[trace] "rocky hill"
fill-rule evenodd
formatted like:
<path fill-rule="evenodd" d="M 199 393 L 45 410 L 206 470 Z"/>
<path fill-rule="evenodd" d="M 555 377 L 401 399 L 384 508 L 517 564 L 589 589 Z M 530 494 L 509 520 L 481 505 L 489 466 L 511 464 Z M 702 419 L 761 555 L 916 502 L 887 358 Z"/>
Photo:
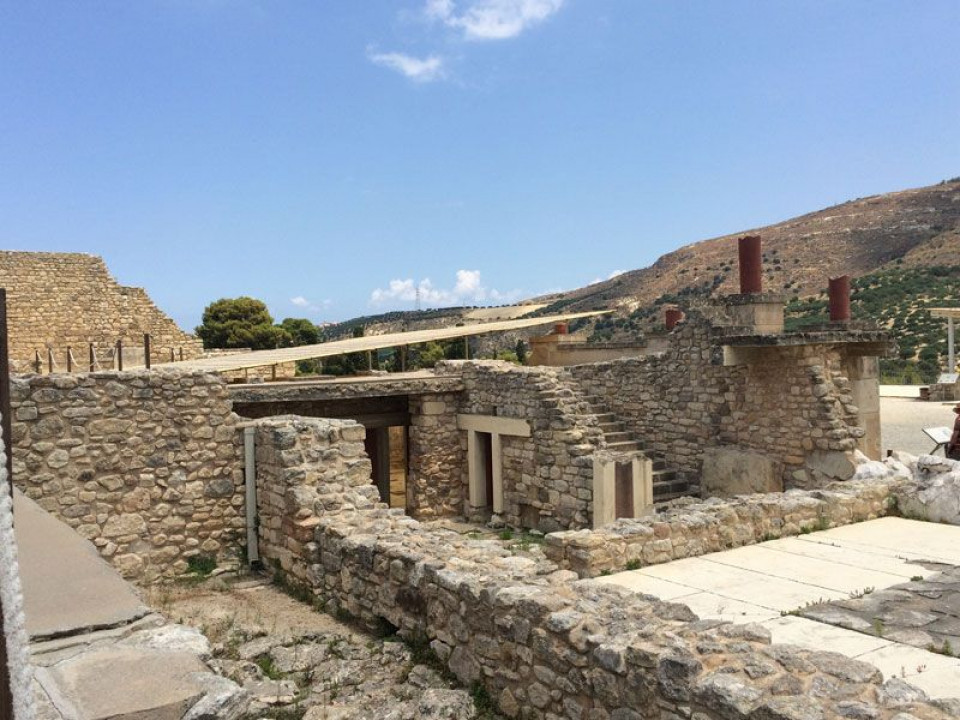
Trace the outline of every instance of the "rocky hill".
<path fill-rule="evenodd" d="M 746 234 L 760 234 L 764 241 L 764 289 L 794 297 L 816 295 L 827 286 L 827 278 L 847 273 L 856 278 L 878 270 L 898 260 L 912 266 L 960 264 L 960 177 L 932 186 L 861 198 L 765 227 L 744 229 L 740 232 L 687 245 L 658 259 L 651 267 L 624 273 L 610 280 L 538 299 L 551 303 L 545 313 L 561 308 L 573 310 L 619 307 L 627 313 L 651 305 L 664 296 L 707 295 L 738 292 L 736 238 Z"/>
<path fill-rule="evenodd" d="M 784 294 L 789 301 L 788 315 L 793 325 L 825 321 L 827 278 L 849 273 L 855 280 L 853 286 L 854 316 L 873 321 L 893 331 L 901 339 L 901 356 L 884 364 L 890 378 L 929 383 L 934 377 L 946 344 L 941 322 L 930 319 L 923 309 L 931 303 L 960 306 L 960 176 L 932 186 L 861 198 L 765 227 L 752 228 L 687 245 L 658 259 L 652 266 L 623 273 L 610 280 L 529 301 L 547 304 L 535 314 L 614 308 L 617 313 L 600 319 L 573 323 L 571 330 L 589 333 L 594 340 L 628 340 L 662 325 L 662 305 L 674 303 L 684 304 L 717 295 L 738 292 L 737 237 L 755 233 L 763 238 L 764 290 Z M 459 322 L 465 308 L 439 311 L 405 312 L 361 319 L 373 332 Z M 340 325 L 342 333 L 357 324 L 356 320 Z"/>

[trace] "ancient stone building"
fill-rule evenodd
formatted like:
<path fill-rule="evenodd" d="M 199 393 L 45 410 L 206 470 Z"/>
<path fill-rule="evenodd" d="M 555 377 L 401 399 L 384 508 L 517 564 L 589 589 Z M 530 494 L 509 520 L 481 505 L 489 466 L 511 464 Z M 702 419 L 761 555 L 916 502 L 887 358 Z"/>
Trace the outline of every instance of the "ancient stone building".
<path fill-rule="evenodd" d="M 107 369 L 113 365 L 112 353 L 119 339 L 125 347 L 126 365 L 143 364 L 143 334 L 151 334 L 151 354 L 156 363 L 170 360 L 172 349 L 176 357 L 193 358 L 202 352 L 202 343 L 195 337 L 184 332 L 152 302 L 143 289 L 120 286 L 109 273 L 103 259 L 92 254 L 0 251 L 0 287 L 6 288 L 7 294 L 11 362 L 15 372 L 30 372 L 39 353 L 45 373 L 48 369 L 49 355 L 53 356 L 56 370 L 66 371 L 67 347 L 71 347 L 78 364 L 89 366 L 89 343 L 95 343 L 99 363 Z"/>

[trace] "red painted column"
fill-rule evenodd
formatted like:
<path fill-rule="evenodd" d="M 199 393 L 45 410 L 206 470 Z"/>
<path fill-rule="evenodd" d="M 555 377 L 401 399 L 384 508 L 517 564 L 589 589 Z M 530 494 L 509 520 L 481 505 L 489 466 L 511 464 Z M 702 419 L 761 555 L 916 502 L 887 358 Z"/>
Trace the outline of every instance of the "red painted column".
<path fill-rule="evenodd" d="M 745 294 L 762 293 L 762 265 L 761 242 L 760 236 L 745 236 L 738 239 L 738 246 L 740 277 L 740 293 Z"/>
<path fill-rule="evenodd" d="M 564 335 L 568 334 L 568 323 L 556 323 L 554 329 L 554 333 L 557 335 Z"/>
<path fill-rule="evenodd" d="M 851 318 L 851 288 L 849 275 L 844 275 L 839 277 L 829 279 L 829 288 L 830 322 L 848 322 Z"/>
<path fill-rule="evenodd" d="M 681 310 L 672 308 L 665 311 L 665 326 L 668 331 L 672 331 L 683 318 L 685 316 Z"/>

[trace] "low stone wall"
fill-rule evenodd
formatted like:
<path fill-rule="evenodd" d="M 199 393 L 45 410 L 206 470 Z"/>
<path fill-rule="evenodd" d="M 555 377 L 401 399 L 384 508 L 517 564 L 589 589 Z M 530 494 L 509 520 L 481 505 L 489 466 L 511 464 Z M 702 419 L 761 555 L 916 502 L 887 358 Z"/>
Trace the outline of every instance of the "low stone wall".
<path fill-rule="evenodd" d="M 779 538 L 877 518 L 886 514 L 892 506 L 891 494 L 907 481 L 904 474 L 885 474 L 869 480 L 834 483 L 822 490 L 747 495 L 723 500 L 717 499 L 700 502 L 682 500 L 674 503 L 664 512 L 642 519 L 623 519 L 599 529 L 554 533 L 546 536 L 545 555 L 560 567 L 574 571 L 581 577 L 589 577 L 711 553 Z"/>
<path fill-rule="evenodd" d="M 272 474 L 290 472 L 285 509 L 313 531 L 312 541 L 301 543 L 302 559 L 288 565 L 293 576 L 329 611 L 349 614 L 380 632 L 394 628 L 414 643 L 426 644 L 465 685 L 483 688 L 506 717 L 542 720 L 635 720 L 653 718 L 788 720 L 855 716 L 888 720 L 902 713 L 931 720 L 950 717 L 951 706 L 926 703 L 922 694 L 895 678 L 883 684 L 880 672 L 871 665 L 836 654 L 770 644 L 769 632 L 761 626 L 698 620 L 684 605 L 652 601 L 623 589 L 580 579 L 532 551 L 522 556 L 495 540 L 477 540 L 425 525 L 372 501 L 368 490 L 342 479 L 325 477 L 298 453 L 280 449 L 295 442 L 287 431 L 277 428 L 286 440 L 276 442 Z M 301 438 L 322 430 L 324 421 L 310 420 L 311 430 L 296 431 Z"/>
<path fill-rule="evenodd" d="M 185 572 L 192 555 L 208 555 L 222 560 L 236 551 L 245 525 L 241 441 L 224 382 L 217 375 L 160 369 L 145 371 L 14 377 L 12 384 L 14 482 L 29 497 L 88 539 L 127 578 L 146 583 Z"/>

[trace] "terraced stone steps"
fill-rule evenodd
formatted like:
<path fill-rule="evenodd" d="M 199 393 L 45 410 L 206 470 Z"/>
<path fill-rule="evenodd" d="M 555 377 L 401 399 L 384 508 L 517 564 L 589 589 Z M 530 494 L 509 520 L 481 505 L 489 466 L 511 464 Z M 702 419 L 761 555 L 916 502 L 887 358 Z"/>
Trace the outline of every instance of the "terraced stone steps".
<path fill-rule="evenodd" d="M 616 415 L 608 410 L 602 398 L 595 396 L 586 396 L 585 399 L 590 406 L 603 434 L 607 448 L 620 452 L 640 451 L 644 448 L 634 435 Z M 690 494 L 688 482 L 677 477 L 677 472 L 669 467 L 661 454 L 647 452 L 653 461 L 653 493 L 655 503 L 664 502 Z"/>

